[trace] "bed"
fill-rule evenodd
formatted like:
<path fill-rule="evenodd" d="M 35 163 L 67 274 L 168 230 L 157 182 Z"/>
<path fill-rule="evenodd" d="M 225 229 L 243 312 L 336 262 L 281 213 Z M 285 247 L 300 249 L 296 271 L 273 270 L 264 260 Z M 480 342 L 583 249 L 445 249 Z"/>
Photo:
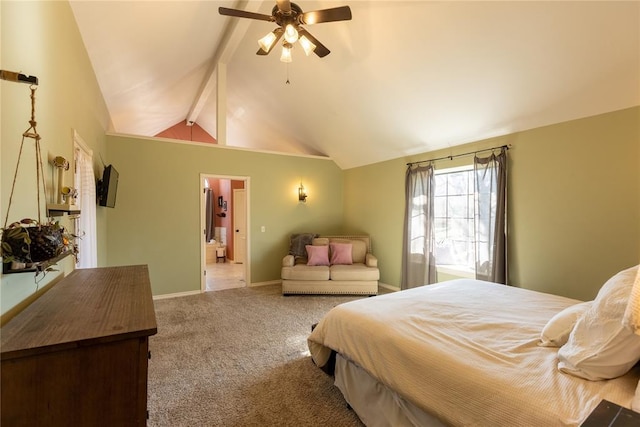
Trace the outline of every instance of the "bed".
<path fill-rule="evenodd" d="M 640 338 L 628 328 L 618 328 L 624 311 L 637 270 L 637 266 L 619 273 L 605 284 L 594 301 L 589 302 L 476 280 L 460 279 L 346 303 L 333 308 L 315 327 L 308 339 L 311 356 L 317 366 L 335 373 L 335 384 L 366 426 L 550 426 L 579 425 L 603 399 L 631 409 L 640 374 L 637 362 L 640 357 Z M 590 335 L 585 346 L 614 345 L 612 349 L 596 348 L 596 354 L 629 354 L 628 360 L 615 360 L 615 366 L 604 367 L 598 355 L 586 357 L 580 352 L 581 334 L 594 328 L 594 324 L 616 328 L 615 332 L 605 328 L 602 339 Z M 602 316 L 601 311 L 620 318 L 593 321 L 592 316 Z M 610 314 L 614 298 L 616 306 L 614 315 Z"/>

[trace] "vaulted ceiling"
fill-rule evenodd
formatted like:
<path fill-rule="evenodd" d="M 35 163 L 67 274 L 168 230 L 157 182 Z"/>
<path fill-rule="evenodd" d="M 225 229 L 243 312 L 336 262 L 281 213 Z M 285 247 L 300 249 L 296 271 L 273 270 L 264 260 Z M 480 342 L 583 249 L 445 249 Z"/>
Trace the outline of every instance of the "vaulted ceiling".
<path fill-rule="evenodd" d="M 523 130 L 640 105 L 640 2 L 482 1 L 297 1 L 304 12 L 349 4 L 353 20 L 309 25 L 305 28 L 332 51 L 327 57 L 305 56 L 299 47 L 294 48 L 292 64 L 279 62 L 280 47 L 267 56 L 257 56 L 257 40 L 275 28 L 274 23 L 221 16 L 217 7 L 239 8 L 269 15 L 276 1 L 70 1 L 71 6 L 112 119 L 112 132 L 150 137 L 178 123 L 191 120 L 229 146 L 284 152 L 330 156 L 341 168 L 350 168 Z M 226 126 L 217 127 L 219 116 Z"/>

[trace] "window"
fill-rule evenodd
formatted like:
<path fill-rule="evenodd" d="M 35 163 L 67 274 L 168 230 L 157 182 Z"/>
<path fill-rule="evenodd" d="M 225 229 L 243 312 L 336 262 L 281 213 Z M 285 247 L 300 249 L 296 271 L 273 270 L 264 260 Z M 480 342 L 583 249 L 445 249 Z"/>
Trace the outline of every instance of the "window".
<path fill-rule="evenodd" d="M 434 172 L 433 161 L 445 158 L 430 160 L 424 167 L 417 163 L 409 163 L 405 178 L 406 206 L 404 224 L 402 290 L 437 282 L 436 271 L 461 277 L 469 277 L 507 284 L 507 231 L 506 186 L 507 146 L 502 146 L 500 154 L 482 158 L 475 156 L 471 166 Z"/>
<path fill-rule="evenodd" d="M 455 273 L 475 273 L 474 213 L 475 193 L 473 166 L 447 169 L 435 172 L 434 211 L 434 232 L 436 264 L 439 270 L 451 270 Z"/>

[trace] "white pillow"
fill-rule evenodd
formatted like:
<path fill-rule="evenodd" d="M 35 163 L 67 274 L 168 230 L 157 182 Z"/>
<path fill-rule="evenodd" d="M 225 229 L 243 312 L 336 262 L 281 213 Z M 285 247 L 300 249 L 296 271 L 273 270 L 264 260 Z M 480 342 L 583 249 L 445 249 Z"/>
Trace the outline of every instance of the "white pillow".
<path fill-rule="evenodd" d="M 570 334 L 574 327 L 578 318 L 592 305 L 592 301 L 587 301 L 570 306 L 559 312 L 548 321 L 542 331 L 540 339 L 539 346 L 552 347 L 560 347 L 566 343 Z"/>
<path fill-rule="evenodd" d="M 636 277 L 635 282 L 629 298 L 628 304 L 625 311 L 624 320 L 624 324 L 637 334 L 640 334 L 640 270 L 639 268 Z"/>
<path fill-rule="evenodd" d="M 590 380 L 599 380 L 615 378 L 624 374 L 640 359 L 640 336 L 636 335 L 622 323 L 624 314 L 638 267 L 636 266 L 620 272 L 608 280 L 600 290 L 592 304 L 577 321 L 566 344 L 561 347 L 558 352 L 558 367 L 561 371 L 572 375 Z"/>

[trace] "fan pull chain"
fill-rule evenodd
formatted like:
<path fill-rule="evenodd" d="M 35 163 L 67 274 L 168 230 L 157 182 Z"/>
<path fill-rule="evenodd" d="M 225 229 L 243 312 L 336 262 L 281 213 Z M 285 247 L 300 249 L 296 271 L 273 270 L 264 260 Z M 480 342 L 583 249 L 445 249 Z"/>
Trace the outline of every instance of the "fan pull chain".
<path fill-rule="evenodd" d="M 286 69 L 287 79 L 285 83 L 286 85 L 290 84 L 289 75 L 289 63 L 286 63 Z"/>

